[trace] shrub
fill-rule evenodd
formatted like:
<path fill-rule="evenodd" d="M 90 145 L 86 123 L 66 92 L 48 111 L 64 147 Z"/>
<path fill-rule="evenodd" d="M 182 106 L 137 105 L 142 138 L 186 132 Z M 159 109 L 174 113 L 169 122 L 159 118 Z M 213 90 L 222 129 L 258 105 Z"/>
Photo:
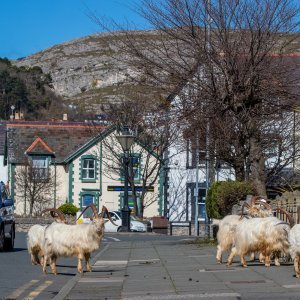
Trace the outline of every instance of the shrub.
<path fill-rule="evenodd" d="M 63 213 L 67 215 L 70 215 L 75 216 L 76 214 L 79 210 L 74 204 L 70 203 L 66 203 L 62 205 L 58 208 L 62 213 Z"/>
<path fill-rule="evenodd" d="M 244 200 L 248 194 L 255 194 L 255 190 L 252 183 L 244 181 L 245 182 L 233 181 L 225 181 L 221 182 L 214 182 L 208 191 L 206 202 L 206 206 L 207 214 L 209 218 L 215 218 L 219 219 L 231 213 L 233 205 L 238 204 L 240 200 Z"/>

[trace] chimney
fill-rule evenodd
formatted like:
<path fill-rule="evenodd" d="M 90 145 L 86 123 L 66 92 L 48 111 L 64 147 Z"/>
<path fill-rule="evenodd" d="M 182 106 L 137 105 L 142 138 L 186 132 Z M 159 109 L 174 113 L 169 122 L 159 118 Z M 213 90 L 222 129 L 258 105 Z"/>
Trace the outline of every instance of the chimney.
<path fill-rule="evenodd" d="M 67 121 L 68 119 L 68 117 L 66 113 L 64 113 L 63 116 L 63 121 Z"/>

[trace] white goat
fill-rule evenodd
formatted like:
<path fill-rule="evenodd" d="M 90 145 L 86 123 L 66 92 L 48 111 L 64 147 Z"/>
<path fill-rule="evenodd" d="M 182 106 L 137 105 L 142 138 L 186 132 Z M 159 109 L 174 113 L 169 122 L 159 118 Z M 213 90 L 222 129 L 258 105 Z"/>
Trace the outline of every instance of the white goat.
<path fill-rule="evenodd" d="M 297 224 L 291 228 L 289 235 L 289 239 L 290 247 L 289 252 L 294 262 L 294 268 L 296 275 L 297 278 L 300 278 L 299 264 L 300 256 L 300 224 Z"/>
<path fill-rule="evenodd" d="M 39 264 L 43 265 L 44 255 L 43 244 L 44 246 L 44 235 L 47 225 L 41 226 L 43 225 L 36 224 L 32 226 L 31 226 L 27 234 L 27 248 L 29 253 L 31 257 L 31 261 L 33 265 Z M 47 211 L 50 211 L 51 217 L 55 218 L 56 222 L 63 223 L 67 222 L 66 221 L 63 214 L 58 210 L 53 208 L 49 209 L 47 209 L 42 212 L 42 214 Z"/>
<path fill-rule="evenodd" d="M 247 268 L 247 265 L 244 256 L 256 251 L 261 252 L 265 259 L 265 265 L 266 267 L 270 266 L 270 257 L 273 252 L 279 252 L 287 254 L 289 245 L 288 240 L 288 235 L 290 227 L 287 223 L 282 221 L 275 217 L 268 217 L 262 218 L 245 219 L 237 225 L 234 240 L 234 245 L 228 258 L 227 265 L 231 265 L 234 256 L 239 254 L 242 266 Z"/>
<path fill-rule="evenodd" d="M 45 241 L 44 246 L 45 254 L 43 268 L 43 272 L 47 274 L 46 266 L 47 259 L 50 259 L 50 266 L 53 273 L 57 275 L 56 265 L 56 261 L 59 256 L 63 256 L 68 257 L 73 256 L 77 256 L 78 260 L 77 269 L 79 273 L 83 273 L 82 262 L 83 258 L 85 258 L 87 271 L 91 272 L 90 257 L 92 252 L 99 249 L 101 241 L 104 235 L 104 225 L 107 221 L 103 217 L 106 211 L 110 221 L 117 226 L 111 219 L 107 210 L 103 205 L 101 216 L 99 219 L 96 207 L 93 205 L 88 205 L 82 213 L 88 208 L 91 207 L 94 214 L 93 223 L 85 224 L 72 225 L 53 223 L 45 229 Z"/>
<path fill-rule="evenodd" d="M 235 233 L 236 226 L 242 221 L 242 217 L 239 215 L 228 215 L 221 220 L 213 219 L 213 225 L 218 225 L 219 229 L 217 235 L 217 239 L 218 243 L 217 250 L 216 259 L 218 263 L 222 263 L 222 255 L 224 251 L 230 251 L 232 247 L 234 241 Z M 248 216 L 245 217 L 263 217 L 272 216 L 272 210 L 271 206 L 263 202 L 258 204 L 258 197 L 253 197 L 250 205 L 245 202 L 242 207 L 242 215 L 246 206 Z M 253 252 L 252 257 L 254 261 L 254 254 Z"/>

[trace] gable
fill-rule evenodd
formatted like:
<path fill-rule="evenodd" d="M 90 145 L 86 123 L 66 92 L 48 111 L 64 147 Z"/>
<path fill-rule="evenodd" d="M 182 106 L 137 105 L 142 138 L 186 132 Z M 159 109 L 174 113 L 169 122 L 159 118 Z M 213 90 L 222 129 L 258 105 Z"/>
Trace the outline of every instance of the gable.
<path fill-rule="evenodd" d="M 54 155 L 54 151 L 44 142 L 42 138 L 38 137 L 30 146 L 25 152 L 25 154 L 31 155 L 38 154 L 49 155 Z"/>

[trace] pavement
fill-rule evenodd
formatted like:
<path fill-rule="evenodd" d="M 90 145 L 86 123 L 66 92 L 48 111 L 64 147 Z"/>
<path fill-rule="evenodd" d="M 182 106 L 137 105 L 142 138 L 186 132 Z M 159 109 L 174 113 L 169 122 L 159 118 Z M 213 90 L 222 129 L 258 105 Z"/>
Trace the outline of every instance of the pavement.
<path fill-rule="evenodd" d="M 300 280 L 295 277 L 292 262 L 285 263 L 278 267 L 273 265 L 267 268 L 257 261 L 249 263 L 247 268 L 242 268 L 237 257 L 232 266 L 228 267 L 224 264 L 217 264 L 215 258 L 216 246 L 201 245 L 182 240 L 177 242 L 169 240 L 141 241 L 117 242 L 106 244 L 102 250 L 92 259 L 93 271 L 79 274 L 72 278 L 56 296 L 54 300 L 71 299 L 105 299 L 152 300 L 157 299 L 161 300 L 192 299 L 300 299 Z"/>

